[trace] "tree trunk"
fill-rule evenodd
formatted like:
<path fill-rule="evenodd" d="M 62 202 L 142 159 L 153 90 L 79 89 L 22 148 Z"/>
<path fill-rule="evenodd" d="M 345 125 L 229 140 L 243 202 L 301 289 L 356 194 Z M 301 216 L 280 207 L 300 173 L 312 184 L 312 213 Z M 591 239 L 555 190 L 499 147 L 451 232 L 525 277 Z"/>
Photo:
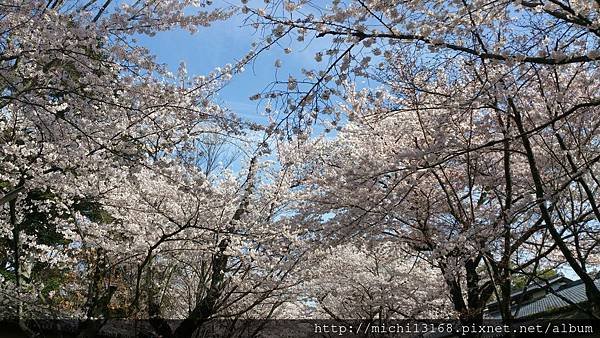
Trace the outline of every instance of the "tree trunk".
<path fill-rule="evenodd" d="M 517 109 L 512 99 L 508 98 L 508 102 L 514 114 L 514 119 L 522 140 L 535 188 L 535 193 L 542 218 L 550 234 L 568 263 L 575 272 L 581 279 L 585 286 L 588 299 L 592 306 L 594 315 L 600 315 L 600 290 L 595 285 L 594 281 L 581 264 L 577 260 L 572 253 L 555 227 L 548 209 L 545 204 L 546 200 L 545 193 L 541 177 L 535 158 L 534 152 L 524 127 L 520 113 Z"/>

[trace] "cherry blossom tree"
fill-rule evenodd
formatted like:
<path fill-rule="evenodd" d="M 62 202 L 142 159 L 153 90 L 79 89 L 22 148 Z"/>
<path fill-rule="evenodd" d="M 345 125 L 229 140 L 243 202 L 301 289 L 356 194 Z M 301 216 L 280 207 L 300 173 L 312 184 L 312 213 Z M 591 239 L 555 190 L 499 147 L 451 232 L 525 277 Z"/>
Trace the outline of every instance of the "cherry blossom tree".
<path fill-rule="evenodd" d="M 331 0 L 242 1 L 238 6 L 194 0 L 136 1 L 96 0 L 7 0 L 0 8 L 0 317 L 14 319 L 27 334 L 35 334 L 30 318 L 76 318 L 78 336 L 96 335 L 109 318 L 146 319 L 156 335 L 183 337 L 206 331 L 214 319 L 227 321 L 227 330 L 248 319 L 307 317 L 341 319 L 355 317 L 372 320 L 456 317 L 469 324 L 482 322 L 486 303 L 496 297 L 504 322 L 511 322 L 510 293 L 515 277 L 533 283 L 549 269 L 569 268 L 581 278 L 592 307 L 590 316 L 600 317 L 600 294 L 594 273 L 599 263 L 598 137 L 600 18 L 598 1 L 522 0 L 493 2 L 476 0 Z M 259 39 L 242 59 L 201 76 L 189 75 L 183 63 L 174 74 L 135 39 L 178 28 L 191 32 L 234 15 L 242 15 Z M 280 50 L 280 54 L 315 53 L 304 68 L 287 71 L 284 60 L 275 60 L 276 80 L 251 98 L 269 117 L 269 124 L 248 123 L 216 101 L 215 94 L 250 61 L 260 62 L 264 52 Z"/>
<path fill-rule="evenodd" d="M 262 168 L 261 153 L 248 148 L 254 136 L 245 134 L 242 121 L 213 102 L 212 97 L 240 67 L 227 65 L 205 76 L 188 77 L 184 65 L 173 75 L 134 39 L 137 34 L 150 35 L 177 27 L 194 32 L 200 27 L 228 17 L 232 11 L 211 7 L 208 1 L 159 1 L 116 2 L 110 1 L 10 1 L 2 4 L 0 74 L 2 90 L 0 124 L 0 161 L 2 264 L 2 317 L 16 318 L 25 332 L 33 333 L 24 320 L 32 318 L 78 318 L 84 320 L 78 331 L 83 336 L 94 335 L 104 322 L 95 319 L 124 318 L 150 318 L 157 332 L 188 337 L 211 317 L 269 316 L 281 303 L 278 297 L 285 291 L 294 260 L 284 251 L 292 242 L 269 228 L 283 195 L 277 188 L 277 172 L 269 183 Z M 240 160 L 242 175 L 219 166 L 214 134 L 243 140 L 250 156 Z M 165 326 L 163 318 L 184 320 L 176 330 Z M 177 300 L 183 291 L 189 296 Z"/>
<path fill-rule="evenodd" d="M 465 268 L 473 272 L 466 282 L 474 305 L 463 307 L 466 318 L 476 318 L 492 291 L 506 299 L 510 293 L 510 275 L 525 268 L 538 267 L 548 254 L 557 254 L 582 280 L 597 315 L 600 294 L 592 276 L 599 218 L 595 211 L 597 147 L 596 136 L 598 47 L 598 3 L 594 1 L 422 1 L 399 2 L 358 0 L 326 2 L 304 1 L 271 2 L 262 7 L 246 5 L 243 9 L 257 28 L 264 33 L 266 46 L 275 41 L 284 48 L 301 49 L 316 39 L 325 39 L 325 49 L 315 51 L 314 60 L 323 65 L 302 70 L 302 78 L 292 76 L 255 96 L 283 117 L 281 135 L 294 141 L 306 139 L 317 121 L 327 130 L 342 130 L 334 145 L 308 149 L 319 164 L 305 168 L 304 176 L 317 176 L 306 185 L 325 189 L 306 200 L 321 204 L 316 214 L 336 214 L 331 223 L 337 231 L 350 232 L 355 228 L 365 236 L 374 236 L 404 220 L 418 211 L 421 223 L 435 216 L 442 236 L 427 231 L 423 237 L 437 241 L 444 255 L 455 250 L 477 253 Z M 481 281 L 476 271 L 483 268 L 491 270 L 487 281 Z M 461 264 L 448 262 L 448 273 L 460 271 Z M 455 305 L 469 304 L 456 292 Z M 409 200 L 419 189 L 423 197 Z M 502 313 L 510 320 L 510 312 L 505 306 Z M 519 258 L 518 268 L 508 263 Z M 457 241 L 448 246 L 446 237 Z M 348 127 L 340 127 L 349 119 Z"/>
<path fill-rule="evenodd" d="M 316 250 L 303 263 L 308 265 L 304 270 L 303 296 L 309 299 L 304 304 L 315 304 L 314 306 L 306 305 L 312 318 L 332 318 L 338 320 L 359 318 L 371 321 L 397 319 L 413 319 L 448 318 L 452 311 L 448 299 L 442 296 L 445 292 L 445 284 L 436 272 L 425 258 L 412 255 L 409 250 L 396 243 L 385 242 L 370 248 L 365 247 L 359 248 L 351 244 L 324 250 Z"/>

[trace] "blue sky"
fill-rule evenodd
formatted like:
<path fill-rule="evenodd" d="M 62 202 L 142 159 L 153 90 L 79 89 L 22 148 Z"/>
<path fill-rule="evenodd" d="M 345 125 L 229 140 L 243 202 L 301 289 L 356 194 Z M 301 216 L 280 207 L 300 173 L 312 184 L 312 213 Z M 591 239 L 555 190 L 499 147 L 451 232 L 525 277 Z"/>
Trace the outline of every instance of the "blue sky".
<path fill-rule="evenodd" d="M 193 34 L 181 29 L 175 29 L 158 33 L 154 36 L 136 36 L 138 43 L 147 48 L 156 56 L 157 62 L 166 64 L 170 71 L 175 73 L 181 62 L 185 62 L 189 76 L 208 74 L 218 67 L 222 67 L 227 64 L 234 64 L 251 50 L 253 42 L 259 42 L 261 38 L 255 29 L 243 23 L 244 15 L 235 15 L 228 20 L 216 22 L 211 27 L 200 27 L 197 33 Z M 244 72 L 235 74 L 231 80 L 217 95 L 217 102 L 223 106 L 235 111 L 241 118 L 263 124 L 268 124 L 268 119 L 261 111 L 257 101 L 251 101 L 249 97 L 264 90 L 268 85 L 278 78 L 286 80 L 291 73 L 299 78 L 301 68 L 311 68 L 321 66 L 313 59 L 318 48 L 323 48 L 329 43 L 328 39 L 312 40 L 309 47 L 298 50 L 303 45 L 297 41 L 286 41 L 289 45 L 276 46 L 261 53 L 254 62 L 247 65 Z M 231 168 L 236 172 L 243 167 L 237 160 Z M 285 54 L 283 49 L 290 46 L 295 50 L 289 54 Z M 278 58 L 282 63 L 282 68 L 276 69 L 274 65 Z M 258 140 L 263 137 L 256 135 Z"/>
<path fill-rule="evenodd" d="M 193 35 L 186 31 L 179 29 L 159 33 L 152 37 L 144 36 L 138 37 L 139 43 L 148 48 L 156 55 L 158 63 L 165 63 L 173 73 L 182 61 L 186 63 L 189 75 L 200 75 L 209 73 L 217 67 L 221 67 L 228 63 L 233 64 L 251 50 L 251 43 L 260 41 L 260 37 L 253 27 L 244 26 L 242 15 L 234 15 L 230 20 L 215 23 L 210 27 L 201 27 L 198 32 Z M 287 79 L 289 74 L 299 75 L 301 67 L 315 67 L 314 54 L 317 48 L 325 45 L 327 41 L 314 40 L 308 48 L 286 54 L 282 50 L 287 46 L 277 46 L 262 53 L 255 62 L 248 65 L 243 73 L 235 75 L 228 85 L 218 93 L 218 101 L 222 104 L 237 112 L 241 117 L 253 120 L 257 122 L 263 122 L 267 120 L 257 109 L 257 102 L 249 100 L 249 97 L 261 91 L 275 79 Z M 275 63 L 276 59 L 281 59 L 283 66 L 276 72 Z M 298 48 L 299 43 L 295 41 L 289 46 Z"/>

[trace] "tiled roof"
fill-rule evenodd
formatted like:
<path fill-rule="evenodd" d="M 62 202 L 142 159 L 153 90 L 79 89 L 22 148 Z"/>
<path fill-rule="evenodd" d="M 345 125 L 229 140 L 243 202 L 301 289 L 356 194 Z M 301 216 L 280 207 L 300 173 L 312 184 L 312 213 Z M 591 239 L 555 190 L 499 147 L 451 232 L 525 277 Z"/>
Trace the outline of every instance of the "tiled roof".
<path fill-rule="evenodd" d="M 528 285 L 528 286 L 513 290 L 510 295 L 511 299 L 517 296 L 522 294 L 526 294 L 534 292 L 545 287 L 542 285 Z M 562 281 L 567 282 L 571 282 L 573 281 L 565 277 L 561 274 L 560 274 L 556 276 L 547 281 L 548 284 L 553 284 Z M 497 304 L 497 301 L 493 301 L 488 304 L 488 306 Z"/>
<path fill-rule="evenodd" d="M 571 285 L 557 291 L 555 291 L 556 294 L 548 292 L 546 296 L 530 303 L 521 305 L 521 306 L 515 318 L 522 318 L 549 311 L 571 306 L 571 303 L 577 304 L 587 301 L 584 284 L 580 281 L 576 281 Z M 492 319 L 500 319 L 500 314 L 497 310 L 488 314 L 486 317 Z M 594 283 L 600 288 L 600 278 Z M 512 310 L 514 316 L 516 310 L 516 306 L 513 306 Z"/>

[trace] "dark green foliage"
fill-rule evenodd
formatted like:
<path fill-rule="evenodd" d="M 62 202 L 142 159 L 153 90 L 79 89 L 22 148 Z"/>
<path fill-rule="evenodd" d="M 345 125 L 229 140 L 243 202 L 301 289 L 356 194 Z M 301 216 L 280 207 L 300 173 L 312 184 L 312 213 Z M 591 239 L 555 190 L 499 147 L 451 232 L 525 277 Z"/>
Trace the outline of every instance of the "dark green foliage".
<path fill-rule="evenodd" d="M 531 278 L 530 276 L 522 275 L 518 275 L 514 277 L 513 278 L 512 282 L 513 286 L 513 289 L 521 289 L 525 287 L 528 282 Z M 543 270 L 537 273 L 536 275 L 537 279 L 542 281 L 551 279 L 557 276 L 559 274 L 553 269 L 546 269 L 548 270 Z"/>

